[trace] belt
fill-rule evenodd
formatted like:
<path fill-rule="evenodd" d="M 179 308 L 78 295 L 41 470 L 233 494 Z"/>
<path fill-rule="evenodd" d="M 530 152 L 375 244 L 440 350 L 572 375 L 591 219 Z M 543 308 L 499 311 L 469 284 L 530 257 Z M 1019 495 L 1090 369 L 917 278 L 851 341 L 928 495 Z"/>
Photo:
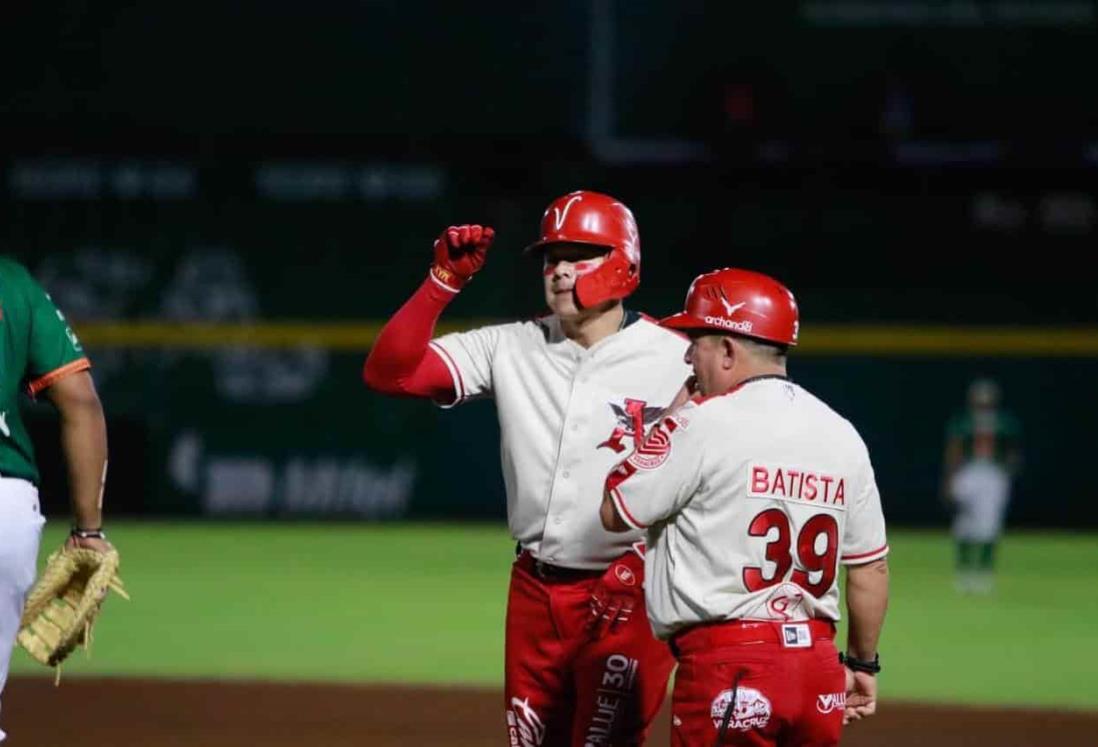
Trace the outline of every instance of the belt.
<path fill-rule="evenodd" d="M 833 640 L 835 633 L 834 621 L 823 619 L 813 619 L 804 621 L 788 622 L 741 620 L 737 619 L 704 623 L 685 628 L 673 635 L 669 642 L 673 654 L 677 657 L 701 652 L 724 646 L 765 643 L 776 643 L 788 648 L 810 648 L 816 640 Z"/>
<path fill-rule="evenodd" d="M 521 551 L 515 561 L 515 565 L 530 574 L 544 581 L 574 581 L 594 579 L 603 576 L 604 570 L 577 569 L 554 565 L 537 559 L 528 551 Z"/>

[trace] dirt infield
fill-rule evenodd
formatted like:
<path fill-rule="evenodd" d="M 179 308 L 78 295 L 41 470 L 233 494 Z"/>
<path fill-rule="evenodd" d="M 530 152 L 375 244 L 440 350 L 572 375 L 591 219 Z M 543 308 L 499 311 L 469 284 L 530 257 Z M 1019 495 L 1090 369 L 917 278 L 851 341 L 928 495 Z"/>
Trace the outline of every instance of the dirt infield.
<path fill-rule="evenodd" d="M 435 744 L 444 747 L 498 747 L 505 744 L 499 692 L 486 690 L 366 686 L 302 685 L 114 679 L 69 679 L 56 689 L 50 679 L 12 678 L 4 695 L 2 722 L 12 747 L 54 747 L 71 744 L 86 747 L 222 747 L 312 745 L 327 747 L 391 747 Z M 879 715 L 848 730 L 843 744 L 852 747 L 956 746 L 977 744 L 981 747 L 1079 747 L 1098 743 L 1098 713 L 1061 713 L 1041 711 L 948 708 L 885 703 Z M 667 745 L 668 718 L 664 713 L 649 744 Z"/>

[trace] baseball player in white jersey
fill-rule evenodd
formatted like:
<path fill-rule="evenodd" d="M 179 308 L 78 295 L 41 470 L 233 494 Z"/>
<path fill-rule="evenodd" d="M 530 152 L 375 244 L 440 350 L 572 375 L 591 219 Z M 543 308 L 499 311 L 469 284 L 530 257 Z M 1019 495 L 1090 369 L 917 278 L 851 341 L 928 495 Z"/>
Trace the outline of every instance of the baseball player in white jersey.
<path fill-rule="evenodd" d="M 998 385 L 989 379 L 978 379 L 969 386 L 967 411 L 952 418 L 948 424 L 944 462 L 946 471 L 944 483 L 946 496 L 954 512 L 952 531 L 956 545 L 957 589 L 963 593 L 987 593 L 993 590 L 996 547 L 1002 532 L 1013 480 L 1021 465 L 1020 423 L 1013 415 L 999 407 L 1000 393 Z"/>
<path fill-rule="evenodd" d="M 501 454 L 509 526 L 519 546 L 511 577 L 506 626 L 505 697 L 508 740 L 511 745 L 640 745 L 663 699 L 673 662 L 668 646 L 654 638 L 643 613 L 643 532 L 609 533 L 600 525 L 597 510 L 605 476 L 681 392 L 690 372 L 682 360 L 687 341 L 642 315 L 623 309 L 622 302 L 639 284 L 640 240 L 631 212 L 613 197 L 581 190 L 552 202 L 542 219 L 540 239 L 527 250 L 541 255 L 546 301 L 553 314 L 535 320 L 487 327 L 431 340 L 436 318 L 482 264 L 493 235 L 491 228 L 460 226 L 447 229 L 436 243 L 435 264 L 420 290 L 385 326 L 367 360 L 363 376 L 370 387 L 383 392 L 431 398 L 446 407 L 489 396 L 495 400 L 501 431 Z"/>
<path fill-rule="evenodd" d="M 686 355 L 694 370 L 698 395 L 659 422 L 641 446 L 609 475 L 600 515 L 608 530 L 648 530 L 646 599 L 651 623 L 658 637 L 670 640 L 679 662 L 673 698 L 673 745 L 837 745 L 844 720 L 873 714 L 876 704 L 877 644 L 887 602 L 887 540 L 879 496 L 866 446 L 852 425 L 786 376 L 786 351 L 798 341 L 798 310 L 791 292 L 770 277 L 745 270 L 725 269 L 697 277 L 690 289 L 684 312 L 661 321 L 662 326 L 687 332 L 693 341 Z M 846 565 L 850 629 L 844 668 L 832 640 L 839 615 L 838 565 Z"/>
<path fill-rule="evenodd" d="M 27 395 L 44 397 L 55 405 L 61 416 L 61 446 L 68 466 L 74 525 L 66 544 L 104 551 L 111 547 L 101 530 L 101 499 L 106 467 L 107 442 L 104 414 L 88 369 L 90 364 L 79 342 L 57 307 L 21 264 L 6 258 L 0 258 L 0 691 L 4 686 L 27 592 L 34 582 L 38 549 L 44 519 L 40 512 L 37 486 L 39 479 L 32 443 L 21 416 L 19 400 Z"/>

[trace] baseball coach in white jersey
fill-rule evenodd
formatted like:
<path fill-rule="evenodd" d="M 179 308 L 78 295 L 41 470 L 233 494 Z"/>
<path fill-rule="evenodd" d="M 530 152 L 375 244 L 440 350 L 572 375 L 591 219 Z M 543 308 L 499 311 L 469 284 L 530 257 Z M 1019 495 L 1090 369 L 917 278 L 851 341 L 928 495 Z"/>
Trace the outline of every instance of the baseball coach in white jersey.
<path fill-rule="evenodd" d="M 873 714 L 876 707 L 877 646 L 888 599 L 887 541 L 881 503 L 867 449 L 853 425 L 786 376 L 786 351 L 797 343 L 800 315 L 791 291 L 769 276 L 738 269 L 725 269 L 699 276 L 690 287 L 684 312 L 663 320 L 661 324 L 691 337 L 685 360 L 694 368 L 696 396 L 658 422 L 641 445 L 608 476 L 601 509 L 603 526 L 612 531 L 648 530 L 646 608 L 656 635 L 669 641 L 679 663 L 673 694 L 673 745 L 837 745 L 843 724 Z M 833 641 L 839 610 L 838 566 L 846 565 L 849 630 L 845 654 L 840 657 Z"/>

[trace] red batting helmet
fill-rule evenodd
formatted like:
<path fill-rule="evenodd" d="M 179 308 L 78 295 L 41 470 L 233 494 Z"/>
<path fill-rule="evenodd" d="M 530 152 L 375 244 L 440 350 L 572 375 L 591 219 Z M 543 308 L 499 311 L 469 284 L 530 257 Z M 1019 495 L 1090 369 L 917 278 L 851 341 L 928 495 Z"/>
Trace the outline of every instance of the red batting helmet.
<path fill-rule="evenodd" d="M 661 326 L 683 330 L 710 330 L 735 334 L 784 345 L 796 345 L 799 331 L 799 313 L 795 297 L 785 286 L 769 276 L 743 269 L 727 268 L 697 276 L 688 291 L 683 312 L 661 320 Z"/>
<path fill-rule="evenodd" d="M 590 191 L 576 191 L 555 199 L 545 211 L 541 223 L 539 240 L 527 247 L 526 252 L 539 250 L 556 243 L 576 243 L 605 248 L 610 253 L 605 262 L 594 271 L 577 279 L 575 286 L 576 299 L 581 307 L 590 307 L 609 300 L 624 299 L 639 286 L 640 262 L 640 242 L 636 223 L 631 211 L 619 201 L 607 195 Z"/>

